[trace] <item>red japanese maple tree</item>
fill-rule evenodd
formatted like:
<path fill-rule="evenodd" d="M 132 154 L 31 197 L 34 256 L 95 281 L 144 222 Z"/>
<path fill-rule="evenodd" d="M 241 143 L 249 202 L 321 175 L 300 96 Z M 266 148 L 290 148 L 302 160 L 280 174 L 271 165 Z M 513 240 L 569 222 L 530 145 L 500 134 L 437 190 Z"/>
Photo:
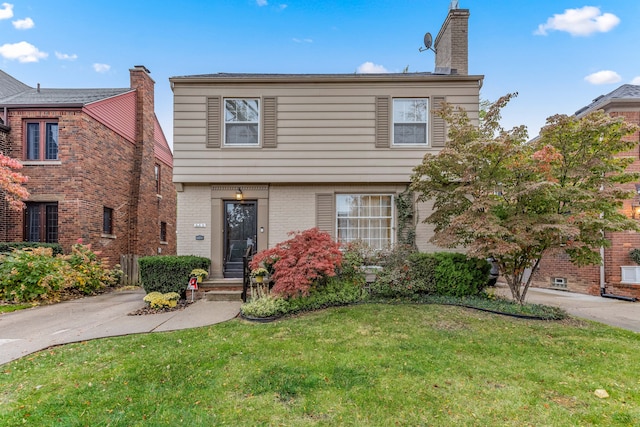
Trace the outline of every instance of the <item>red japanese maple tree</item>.
<path fill-rule="evenodd" d="M 291 239 L 279 243 L 274 247 L 260 252 L 255 255 L 250 265 L 253 270 L 262 266 L 272 267 L 273 273 L 271 277 L 275 283 L 272 292 L 288 297 L 292 297 L 308 294 L 309 290 L 314 282 L 325 277 L 335 276 L 337 268 L 341 266 L 342 256 L 339 244 L 333 241 L 328 233 L 320 231 L 317 227 L 300 232 L 290 232 Z"/>

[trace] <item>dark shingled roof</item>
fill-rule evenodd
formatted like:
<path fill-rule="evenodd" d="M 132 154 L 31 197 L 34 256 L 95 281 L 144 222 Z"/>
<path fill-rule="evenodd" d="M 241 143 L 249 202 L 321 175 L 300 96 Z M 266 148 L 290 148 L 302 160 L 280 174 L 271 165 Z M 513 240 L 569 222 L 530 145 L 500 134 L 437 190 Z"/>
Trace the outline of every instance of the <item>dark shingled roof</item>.
<path fill-rule="evenodd" d="M 131 88 L 109 88 L 87 89 L 69 89 L 33 88 L 19 81 L 0 69 L 0 106 L 82 106 L 128 92 L 132 90 Z"/>
<path fill-rule="evenodd" d="M 22 92 L 31 88 L 27 85 L 21 82 L 4 72 L 5 71 L 0 70 L 0 99 Z"/>
<path fill-rule="evenodd" d="M 594 99 L 591 104 L 582 108 L 575 113 L 576 116 L 581 116 L 601 108 L 607 104 L 615 100 L 620 100 L 624 99 L 629 100 L 636 100 L 640 102 L 640 85 L 624 84 L 613 91 L 605 95 L 602 95 Z"/>
<path fill-rule="evenodd" d="M 82 106 L 87 104 L 105 99 L 131 91 L 131 88 L 111 88 L 89 89 L 39 89 L 29 88 L 28 90 L 0 99 L 0 106 L 54 105 L 69 105 Z"/>

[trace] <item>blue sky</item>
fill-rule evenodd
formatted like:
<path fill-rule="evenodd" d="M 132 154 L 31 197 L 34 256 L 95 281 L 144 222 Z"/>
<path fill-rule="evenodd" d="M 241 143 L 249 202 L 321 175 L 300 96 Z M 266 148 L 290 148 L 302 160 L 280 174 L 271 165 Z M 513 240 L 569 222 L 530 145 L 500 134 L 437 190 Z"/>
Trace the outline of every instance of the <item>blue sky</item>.
<path fill-rule="evenodd" d="M 425 32 L 432 32 L 434 39 L 447 14 L 451 0 L 227 0 L 207 1 L 183 0 L 176 2 L 77 0 L 0 0 L 0 69 L 31 86 L 62 88 L 129 87 L 129 68 L 135 65 L 146 65 L 156 83 L 156 112 L 168 139 L 172 141 L 172 94 L 168 79 L 173 76 L 227 72 L 250 73 L 321 73 L 400 72 L 407 67 L 410 72 L 434 71 L 434 52 L 419 52 Z M 502 125 L 507 128 L 522 124 L 527 126 L 531 137 L 536 135 L 549 115 L 572 114 L 595 98 L 627 83 L 640 84 L 640 56 L 637 52 L 640 39 L 640 0 L 535 0 L 458 0 L 458 7 L 470 10 L 469 29 L 469 74 L 485 75 L 481 97 L 492 101 L 509 92 L 520 93 L 503 112 Z"/>

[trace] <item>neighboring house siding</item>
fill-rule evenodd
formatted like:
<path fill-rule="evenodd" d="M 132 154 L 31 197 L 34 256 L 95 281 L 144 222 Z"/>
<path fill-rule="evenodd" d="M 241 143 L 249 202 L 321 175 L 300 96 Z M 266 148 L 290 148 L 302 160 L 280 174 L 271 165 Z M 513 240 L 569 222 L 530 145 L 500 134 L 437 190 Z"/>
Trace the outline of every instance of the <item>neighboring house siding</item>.
<path fill-rule="evenodd" d="M 329 83 L 320 85 L 306 84 L 289 85 L 276 83 L 267 85 L 217 84 L 184 84 L 179 82 L 174 85 L 174 106 L 175 110 L 174 131 L 174 181 L 182 183 L 195 182 L 236 182 L 240 183 L 261 182 L 283 183 L 290 182 L 314 183 L 321 175 L 324 182 L 392 182 L 407 181 L 413 168 L 425 153 L 438 151 L 443 144 L 431 141 L 434 146 L 376 148 L 376 134 L 381 128 L 376 119 L 376 97 L 422 97 L 442 99 L 468 111 L 473 120 L 478 116 L 479 77 L 470 76 L 451 81 L 451 75 L 446 78 L 428 78 L 424 81 L 377 84 L 360 82 L 349 84 Z M 261 147 L 216 147 L 223 132 L 214 126 L 215 116 L 222 127 L 222 112 L 211 106 L 214 99 L 222 100 L 226 97 L 258 97 L 263 102 L 271 97 L 277 97 L 277 118 L 276 122 L 277 148 L 272 150 Z M 435 119 L 430 115 L 430 134 L 439 134 L 432 129 Z M 262 134 L 262 144 L 269 143 Z"/>

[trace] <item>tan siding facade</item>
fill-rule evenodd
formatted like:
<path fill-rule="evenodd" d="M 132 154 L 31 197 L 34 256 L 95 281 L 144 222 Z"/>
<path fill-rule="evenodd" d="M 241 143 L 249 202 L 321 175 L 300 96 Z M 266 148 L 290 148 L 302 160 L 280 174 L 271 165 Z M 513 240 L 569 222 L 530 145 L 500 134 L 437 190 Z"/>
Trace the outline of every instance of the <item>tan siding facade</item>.
<path fill-rule="evenodd" d="M 446 97 L 447 101 L 468 111 L 472 118 L 478 117 L 479 83 L 481 76 L 439 76 L 427 75 L 422 78 L 399 78 L 368 82 L 360 78 L 316 83 L 281 82 L 253 83 L 220 81 L 213 79 L 209 82 L 174 81 L 174 145 L 175 149 L 174 170 L 174 182 L 203 182 L 220 183 L 232 181 L 240 183 L 263 182 L 276 183 L 299 182 L 314 183 L 321 175 L 324 182 L 405 182 L 424 154 L 439 149 L 433 146 L 419 147 L 381 146 L 379 141 L 376 149 L 376 133 L 382 130 L 376 119 L 376 97 L 387 97 L 390 101 L 396 97 Z M 209 131 L 220 132 L 212 123 L 216 114 L 219 118 L 218 125 L 223 126 L 221 111 L 213 112 L 206 106 L 213 97 L 246 97 L 259 98 L 262 103 L 274 99 L 277 104 L 275 118 L 269 118 L 268 124 L 275 126 L 275 140 L 260 141 L 266 146 L 277 148 L 216 146 Z"/>

